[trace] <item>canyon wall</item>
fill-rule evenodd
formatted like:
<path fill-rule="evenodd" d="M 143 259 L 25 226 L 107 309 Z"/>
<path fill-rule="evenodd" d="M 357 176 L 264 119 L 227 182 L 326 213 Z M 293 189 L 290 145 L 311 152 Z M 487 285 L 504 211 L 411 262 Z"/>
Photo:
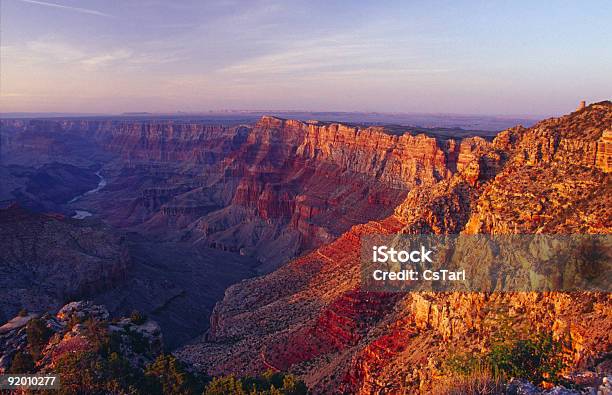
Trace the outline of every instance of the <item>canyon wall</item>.
<path fill-rule="evenodd" d="M 411 133 L 409 128 L 400 132 L 379 127 L 363 127 L 313 121 L 305 122 L 264 116 L 254 125 L 223 126 L 201 123 L 170 121 L 132 121 L 111 119 L 2 121 L 4 138 L 3 153 L 4 162 L 37 165 L 39 161 L 62 162 L 84 166 L 101 165 L 108 184 L 101 192 L 79 201 L 80 207 L 92 212 L 114 225 L 131 229 L 165 240 L 188 240 L 195 244 L 253 256 L 262 262 L 261 271 L 269 271 L 291 258 L 334 239 L 354 225 L 388 216 L 412 188 L 432 186 L 464 168 L 486 142 L 482 137 L 455 140 L 430 134 Z"/>
<path fill-rule="evenodd" d="M 528 129 L 518 127 L 501 132 L 492 142 L 477 139 L 465 139 L 445 156 L 457 158 L 451 175 L 413 186 L 392 214 L 384 218 L 354 226 L 332 242 L 325 244 L 265 276 L 244 281 L 229 288 L 213 313 L 206 341 L 184 347 L 175 354 L 210 374 L 250 374 L 268 369 L 287 370 L 301 376 L 316 393 L 340 392 L 353 393 L 429 393 L 444 376 L 443 363 L 454 352 L 482 352 L 488 350 L 500 327 L 508 322 L 516 333 L 552 332 L 553 337 L 569 341 L 566 352 L 572 368 L 599 368 L 612 348 L 612 298 L 606 293 L 423 293 L 379 294 L 360 290 L 359 251 L 360 237 L 367 234 L 540 233 L 612 233 L 611 176 L 601 164 L 601 140 L 612 123 L 612 102 L 601 102 L 561 118 L 545 120 Z"/>

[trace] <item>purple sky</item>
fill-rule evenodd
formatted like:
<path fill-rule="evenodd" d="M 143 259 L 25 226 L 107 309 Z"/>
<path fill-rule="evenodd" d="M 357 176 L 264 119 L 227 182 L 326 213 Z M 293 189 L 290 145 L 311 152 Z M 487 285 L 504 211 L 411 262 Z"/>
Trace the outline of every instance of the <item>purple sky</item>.
<path fill-rule="evenodd" d="M 612 88 L 612 1 L 566 1 L 544 2 L 522 1 L 314 1 L 264 0 L 178 1 L 156 0 L 131 1 L 93 0 L 69 1 L 1 0 L 0 112 L 34 111 L 117 113 L 132 111 L 170 112 L 179 111 L 195 112 L 228 109 L 261 110 L 356 111 L 555 115 L 573 110 L 581 98 L 591 102 L 610 99 Z"/>

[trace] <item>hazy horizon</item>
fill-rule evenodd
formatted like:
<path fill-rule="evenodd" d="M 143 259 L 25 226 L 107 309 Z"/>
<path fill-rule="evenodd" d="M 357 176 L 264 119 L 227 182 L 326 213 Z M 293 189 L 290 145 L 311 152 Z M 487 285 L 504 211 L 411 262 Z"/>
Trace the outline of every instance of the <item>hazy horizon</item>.
<path fill-rule="evenodd" d="M 386 2 L 382 5 L 366 2 L 288 2 L 272 0 L 200 2 L 128 1 L 113 4 L 102 0 L 78 1 L 5 0 L 0 3 L 2 32 L 0 52 L 0 112 L 118 114 L 129 112 L 175 113 L 298 111 L 468 115 L 541 117 L 558 115 L 572 111 L 581 99 L 592 102 L 607 100 L 612 89 L 612 34 L 607 24 L 612 17 L 612 3 L 602 1 L 586 6 L 573 2 L 538 4 L 522 1 L 504 4 L 472 1 L 461 4 L 441 1 L 425 3 Z"/>
<path fill-rule="evenodd" d="M 177 116 L 188 116 L 234 114 L 259 114 L 266 115 L 299 113 L 310 114 L 369 114 L 392 115 L 405 115 L 458 116 L 498 117 L 507 118 L 518 118 L 523 117 L 533 119 L 539 119 L 553 114 L 532 114 L 476 113 L 430 112 L 402 111 L 393 112 L 387 111 L 371 111 L 327 110 L 312 110 L 314 111 L 299 109 L 251 109 L 229 108 L 227 109 L 205 110 L 182 111 L 184 110 L 168 111 L 151 111 L 141 110 L 109 112 L 76 112 L 54 111 L 0 111 L 0 114 L 58 114 L 58 116 L 70 115 L 79 116 L 119 116 L 128 115 Z M 566 113 L 571 112 L 579 103 L 578 101 L 576 105 L 564 112 Z"/>

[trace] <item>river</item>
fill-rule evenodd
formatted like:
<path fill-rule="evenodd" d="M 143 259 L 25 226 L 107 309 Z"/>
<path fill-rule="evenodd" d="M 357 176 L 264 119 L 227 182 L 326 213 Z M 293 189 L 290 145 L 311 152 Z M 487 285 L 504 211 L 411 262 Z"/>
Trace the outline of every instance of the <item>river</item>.
<path fill-rule="evenodd" d="M 98 192 L 106 186 L 107 182 L 101 174 L 101 170 L 95 173 L 98 177 L 100 179 L 97 187 L 82 194 L 75 197 L 68 202 L 68 204 L 74 203 L 83 197 Z M 77 219 L 83 219 L 92 216 L 91 212 L 84 210 L 79 210 L 75 209 L 75 215 L 72 216 L 72 218 Z"/>

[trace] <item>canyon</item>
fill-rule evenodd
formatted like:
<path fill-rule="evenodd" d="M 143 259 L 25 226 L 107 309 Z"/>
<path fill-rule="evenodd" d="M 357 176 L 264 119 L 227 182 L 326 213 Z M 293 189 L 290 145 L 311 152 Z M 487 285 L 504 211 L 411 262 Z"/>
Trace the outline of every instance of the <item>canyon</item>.
<path fill-rule="evenodd" d="M 431 185 L 444 178 L 470 158 L 470 145 L 478 145 L 478 141 L 460 145 L 455 140 L 435 136 L 446 132 L 431 130 L 429 136 L 416 129 L 413 134 L 408 127 L 399 132 L 379 127 L 360 127 L 333 123 L 293 121 L 264 116 L 252 127 L 244 125 L 228 126 L 173 122 L 137 122 L 109 120 L 24 120 L 3 121 L 3 159 L 7 189 L 2 193 L 4 201 L 15 200 L 26 206 L 51 209 L 65 213 L 77 209 L 97 213 L 97 217 L 117 227 L 131 229 L 165 240 L 180 240 L 255 257 L 261 264 L 258 271 L 267 272 L 305 251 L 332 240 L 355 224 L 386 217 L 401 202 L 408 190 L 418 185 Z M 33 177 L 16 172 L 11 167 L 38 167 L 40 173 L 47 166 L 96 169 L 107 181 L 106 189 L 62 207 L 46 205 L 42 198 L 30 192 Z M 74 197 L 92 188 L 90 184 L 72 192 Z M 56 182 L 46 190 L 54 191 L 61 186 Z M 70 185 L 84 185 L 80 181 Z"/>
<path fill-rule="evenodd" d="M 612 314 L 610 294 L 593 292 L 446 293 L 424 292 L 379 294 L 360 290 L 359 261 L 360 236 L 371 234 L 576 233 L 611 234 L 611 177 L 607 166 L 610 156 L 609 145 L 605 144 L 612 122 L 612 102 L 602 102 L 563 117 L 545 120 L 528 129 L 517 127 L 500 132 L 491 142 L 479 138 L 465 139 L 454 149 L 456 161 L 448 161 L 450 169 L 435 182 L 414 185 L 392 214 L 385 218 L 354 226 L 331 243 L 323 245 L 268 275 L 244 281 L 227 289 L 223 300 L 215 307 L 209 332 L 201 341 L 184 347 L 176 354 L 204 371 L 219 374 L 234 373 L 240 375 L 269 368 L 292 372 L 302 377 L 314 392 L 375 393 L 429 393 L 444 377 L 443 363 L 455 350 L 478 353 L 490 348 L 502 322 L 510 322 L 516 334 L 549 331 L 557 338 L 568 339 L 567 356 L 573 369 L 591 369 L 605 375 L 610 373 Z"/>
<path fill-rule="evenodd" d="M 1 119 L 0 154 L 2 225 L 7 235 L 2 254 L 7 263 L 16 256 L 25 261 L 15 239 L 29 238 L 35 246 L 39 243 L 29 227 L 15 232 L 14 212 L 26 210 L 41 221 L 53 212 L 53 225 L 42 227 L 42 237 L 52 238 L 87 227 L 119 239 L 125 256 L 112 284 L 99 280 L 93 291 L 79 294 L 107 305 L 113 314 L 128 314 L 133 308 L 146 312 L 162 324 L 168 347 L 175 347 L 206 330 L 212 310 L 227 286 L 259 273 L 269 273 L 291 259 L 331 241 L 356 224 L 387 217 L 415 185 L 433 185 L 469 159 L 471 145 L 480 145 L 481 137 L 463 146 L 447 136 L 451 134 L 479 134 L 489 138 L 493 132 L 350 125 L 329 122 L 288 120 L 265 115 L 252 125 L 212 120 L 101 119 Z M 22 303 L 24 308 L 55 309 L 71 299 L 61 293 L 63 281 L 22 288 L 18 291 L 31 298 L 43 288 L 53 294 L 46 302 Z M 0 311 L 6 320 L 19 310 L 18 303 L 6 303 Z M 54 260 L 78 260 L 62 249 Z M 7 280 L 19 275 L 19 266 L 11 263 Z M 82 252 L 84 262 L 97 252 Z M 7 292 L 17 294 L 16 288 L 8 285 Z M 45 266 L 45 259 L 38 259 L 37 265 Z M 55 225 L 63 231 L 52 233 Z"/>
<path fill-rule="evenodd" d="M 502 319 L 510 319 L 519 331 L 551 330 L 557 337 L 569 336 L 568 357 L 575 368 L 609 370 L 612 301 L 608 293 L 379 293 L 359 289 L 359 238 L 371 234 L 432 234 L 611 233 L 610 175 L 612 104 L 604 101 L 559 118 L 547 119 L 527 128 L 518 126 L 499 132 L 396 126 L 371 126 L 323 121 L 302 121 L 264 116 L 252 124 L 213 121 L 118 119 L 1 119 L 0 259 L 6 295 L 0 304 L 0 319 L 9 320 L 24 306 L 31 311 L 56 310 L 71 299 L 88 298 L 106 306 L 113 315 L 125 315 L 136 308 L 159 322 L 167 344 L 176 356 L 203 373 L 249 375 L 270 369 L 295 373 L 316 393 L 392 393 L 430 391 L 445 377 L 441 364 L 451 350 L 479 351 L 488 349 Z M 92 213 L 91 217 L 71 218 L 78 210 Z M 98 173 L 107 183 L 93 194 L 99 182 Z"/>

